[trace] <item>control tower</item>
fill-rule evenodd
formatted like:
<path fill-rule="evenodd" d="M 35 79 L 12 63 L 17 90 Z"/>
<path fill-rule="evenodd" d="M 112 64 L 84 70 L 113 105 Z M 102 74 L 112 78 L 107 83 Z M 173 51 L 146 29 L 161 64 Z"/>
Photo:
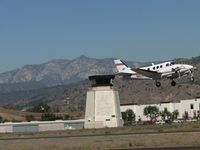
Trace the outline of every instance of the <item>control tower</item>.
<path fill-rule="evenodd" d="M 112 82 L 115 77 L 114 75 L 98 75 L 94 76 L 90 76 L 89 79 L 90 80 L 92 84 L 87 93 L 86 106 L 85 119 L 85 123 L 84 127 L 87 128 L 96 128 L 115 127 L 119 127 L 123 126 L 123 123 L 120 110 L 120 103 L 119 98 L 118 91 L 114 90 Z"/>

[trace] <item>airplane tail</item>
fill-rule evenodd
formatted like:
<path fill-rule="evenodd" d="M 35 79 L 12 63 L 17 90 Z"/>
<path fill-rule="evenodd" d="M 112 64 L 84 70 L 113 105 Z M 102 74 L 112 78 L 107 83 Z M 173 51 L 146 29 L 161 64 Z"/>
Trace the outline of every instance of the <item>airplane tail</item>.
<path fill-rule="evenodd" d="M 114 62 L 116 66 L 118 72 L 115 74 L 121 76 L 124 78 L 131 79 L 129 78 L 138 80 L 145 79 L 151 79 L 147 77 L 134 71 L 123 62 L 122 60 L 118 59 L 116 60 L 114 60 Z"/>
<path fill-rule="evenodd" d="M 116 66 L 118 72 L 122 72 L 128 69 L 129 68 L 122 60 L 118 59 L 116 60 L 114 60 L 114 62 Z"/>

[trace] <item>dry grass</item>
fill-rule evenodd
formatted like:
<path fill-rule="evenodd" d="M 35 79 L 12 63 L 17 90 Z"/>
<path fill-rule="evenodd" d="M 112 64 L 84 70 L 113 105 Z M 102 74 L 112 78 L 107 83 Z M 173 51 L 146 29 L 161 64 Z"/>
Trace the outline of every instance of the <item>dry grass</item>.
<path fill-rule="evenodd" d="M 63 138 L 53 139 L 48 139 L 30 140 L 0 141 L 0 149 L 13 150 L 63 150 L 74 149 L 72 150 L 81 149 L 85 150 L 92 149 L 110 149 L 121 148 L 125 148 L 152 147 L 168 147 L 173 146 L 171 147 L 178 146 L 200 146 L 200 133 L 167 133 L 163 134 L 158 134 L 136 135 L 126 135 L 110 136 L 106 136 L 84 137 Z"/>
<path fill-rule="evenodd" d="M 16 110 L 6 109 L 0 107 L 0 116 L 4 118 L 2 119 L 5 119 L 10 121 L 14 120 L 21 121 L 26 121 L 26 116 L 28 115 L 32 115 L 34 116 L 36 120 L 40 120 L 41 118 L 42 113 L 41 113 L 25 112 Z M 76 119 L 80 119 L 83 115 L 84 117 L 84 113 L 82 112 L 72 112 L 74 113 L 70 113 L 69 115 Z M 69 113 L 54 113 L 59 116 L 63 116 Z"/>
<path fill-rule="evenodd" d="M 33 115 L 36 119 L 39 118 L 40 118 L 41 114 L 42 113 L 38 113 L 26 112 L 20 111 L 8 109 L 5 109 L 0 107 L 0 116 L 1 116 L 4 118 L 2 119 L 11 120 L 26 121 L 26 116 L 29 115 Z"/>

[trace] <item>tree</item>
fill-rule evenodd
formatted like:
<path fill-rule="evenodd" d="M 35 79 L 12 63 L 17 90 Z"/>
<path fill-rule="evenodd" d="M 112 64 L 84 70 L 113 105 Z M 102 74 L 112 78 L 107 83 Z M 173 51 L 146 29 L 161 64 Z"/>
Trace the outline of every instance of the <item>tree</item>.
<path fill-rule="evenodd" d="M 73 117 L 67 114 L 65 115 L 64 116 L 64 120 L 72 120 L 73 118 Z"/>
<path fill-rule="evenodd" d="M 186 120 L 190 119 L 189 118 L 189 115 L 187 111 L 185 111 L 183 115 L 183 119 Z"/>
<path fill-rule="evenodd" d="M 123 119 L 125 124 L 131 125 L 134 120 L 135 122 L 135 112 L 134 114 L 133 110 L 129 109 L 124 112 L 122 112 L 122 119 Z"/>
<path fill-rule="evenodd" d="M 0 116 L 0 123 L 3 123 L 4 121 L 2 116 Z"/>
<path fill-rule="evenodd" d="M 122 112 L 122 119 L 124 120 L 124 124 L 128 123 L 127 122 L 127 117 L 126 112 Z"/>
<path fill-rule="evenodd" d="M 144 112 L 143 112 L 146 117 L 149 117 L 151 122 L 157 121 L 156 120 L 159 115 L 159 111 L 158 107 L 154 106 L 148 106 L 144 108 Z"/>
<path fill-rule="evenodd" d="M 50 112 L 50 107 L 45 103 L 41 103 L 33 107 L 30 111 L 33 112 L 40 112 L 38 113 L 46 112 Z"/>
<path fill-rule="evenodd" d="M 198 119 L 196 111 L 193 111 L 193 119 Z"/>
<path fill-rule="evenodd" d="M 160 115 L 163 121 L 171 119 L 172 114 L 167 110 L 167 108 L 164 109 L 164 110 L 160 112 Z"/>
<path fill-rule="evenodd" d="M 134 114 L 133 110 L 129 109 L 127 111 L 126 109 L 127 117 L 128 120 L 131 124 L 134 120 L 135 122 L 135 112 Z"/>
<path fill-rule="evenodd" d="M 31 121 L 35 121 L 35 117 L 32 115 L 27 115 L 25 116 L 27 121 L 30 122 Z"/>
<path fill-rule="evenodd" d="M 200 116 L 200 111 L 197 111 L 197 117 L 199 120 Z"/>
<path fill-rule="evenodd" d="M 43 115 L 42 113 L 41 120 L 44 121 L 55 121 L 56 119 L 56 115 L 52 113 L 44 113 Z"/>
<path fill-rule="evenodd" d="M 43 113 L 41 117 L 41 120 L 44 121 L 52 121 L 59 120 L 63 120 L 63 117 L 61 116 L 56 116 L 55 114 L 51 113 Z"/>
<path fill-rule="evenodd" d="M 180 111 L 176 110 L 172 112 L 172 120 L 174 120 L 178 118 L 179 112 Z"/>

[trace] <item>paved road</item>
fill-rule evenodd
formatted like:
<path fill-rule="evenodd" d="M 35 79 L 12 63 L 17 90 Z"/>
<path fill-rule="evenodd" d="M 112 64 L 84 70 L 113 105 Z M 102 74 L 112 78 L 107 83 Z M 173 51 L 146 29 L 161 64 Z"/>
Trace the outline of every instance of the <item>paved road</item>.
<path fill-rule="evenodd" d="M 118 150 L 200 150 L 200 147 L 165 147 L 163 148 L 135 148 L 131 149 L 133 148 L 123 149 L 115 149 Z"/>

